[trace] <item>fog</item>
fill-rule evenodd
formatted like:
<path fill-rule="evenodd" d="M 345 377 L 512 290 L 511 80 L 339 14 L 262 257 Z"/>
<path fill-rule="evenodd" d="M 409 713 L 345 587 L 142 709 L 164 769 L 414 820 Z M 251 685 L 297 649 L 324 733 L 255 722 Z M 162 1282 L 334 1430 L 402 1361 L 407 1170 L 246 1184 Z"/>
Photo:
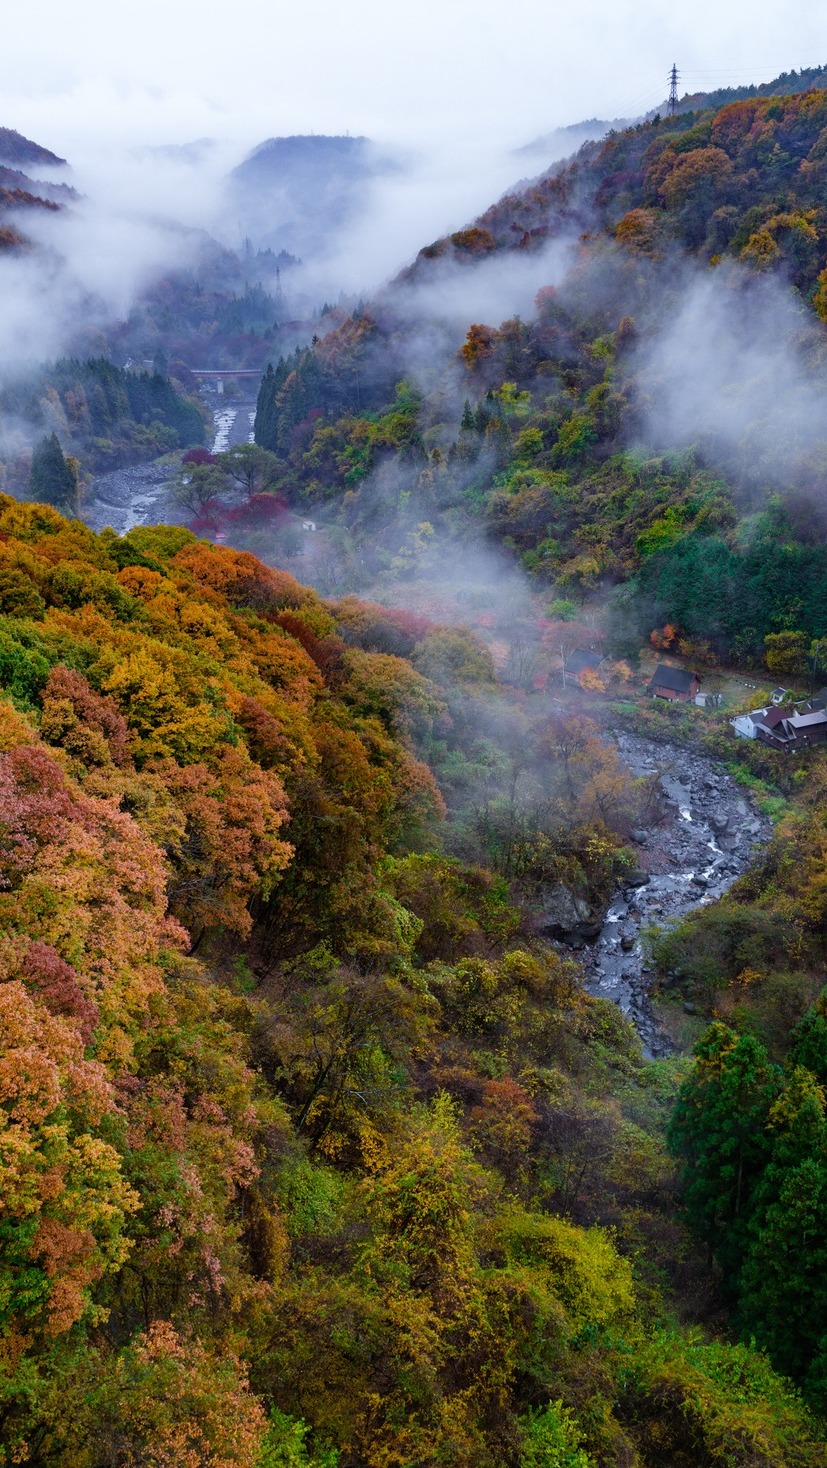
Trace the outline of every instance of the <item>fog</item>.
<path fill-rule="evenodd" d="M 176 268 L 197 264 L 206 236 L 237 252 L 247 234 L 226 182 L 244 154 L 237 143 L 203 138 L 188 145 L 137 145 L 111 140 L 80 147 L 67 170 L 30 170 L 72 184 L 79 196 L 59 213 L 23 209 L 6 218 L 38 247 L 34 254 L 0 256 L 0 380 L 7 380 L 37 363 L 75 348 L 80 332 L 84 351 L 90 329 L 123 320 L 145 287 Z M 432 153 L 411 150 L 396 155 L 399 162 L 367 179 L 344 223 L 330 222 L 321 200 L 314 226 L 319 243 L 304 255 L 302 269 L 291 273 L 290 290 L 301 304 L 289 308 L 309 316 L 326 299 L 336 300 L 341 292 L 366 298 L 376 293 L 425 243 L 468 222 L 511 184 L 526 167 L 507 150 L 467 142 Z M 495 320 L 526 310 L 547 271 L 534 263 L 526 274 L 496 260 L 476 272 L 437 274 L 420 299 L 418 314 L 445 316 L 459 324 L 464 315 Z M 288 204 L 272 189 L 260 207 L 261 231 L 252 243 L 291 244 Z"/>
<path fill-rule="evenodd" d="M 642 423 L 645 441 L 659 447 L 703 446 L 707 454 L 742 481 L 796 482 L 814 448 L 827 444 L 827 387 L 824 374 L 824 343 L 802 299 L 777 278 L 759 278 L 727 262 L 711 273 L 683 265 L 666 287 L 660 316 L 648 332 L 637 362 L 642 400 Z"/>
<path fill-rule="evenodd" d="M 204 231 L 236 250 L 242 233 L 225 196 L 226 175 L 267 137 L 304 133 L 364 134 L 402 163 L 371 182 L 357 212 L 307 259 L 301 290 L 306 301 L 373 293 L 426 243 L 466 223 L 524 175 L 538 173 L 579 144 L 584 134 L 554 131 L 587 117 L 632 118 L 663 101 L 667 68 L 677 56 L 687 85 L 710 85 L 773 74 L 816 57 L 821 38 L 811 8 L 796 0 L 781 13 L 768 3 L 702 0 L 689 14 L 666 11 L 653 0 L 632 7 L 592 0 L 564 13 L 531 0 L 515 0 L 507 14 L 491 0 L 446 5 L 424 0 L 413 16 L 370 0 L 315 0 L 303 7 L 266 7 L 257 0 L 241 0 L 231 11 L 208 0 L 195 17 L 182 0 L 130 0 L 116 8 L 91 0 L 70 11 L 55 0 L 34 0 L 5 17 L 0 72 L 4 101 L 0 125 L 15 128 L 71 161 L 70 180 L 83 197 L 60 218 L 21 219 L 19 226 L 45 249 L 41 260 L 0 264 L 0 374 L 72 346 L 74 328 L 121 318 L 151 278 L 197 259 Z M 494 318 L 525 309 L 530 283 L 512 299 L 483 271 L 483 299 L 470 313 Z M 458 279 L 437 283 L 430 309 L 447 309 Z M 750 35 L 750 55 L 742 51 L 743 34 Z"/>
<path fill-rule="evenodd" d="M 359 133 L 399 145 L 436 148 L 447 138 L 481 138 L 514 148 L 557 126 L 593 116 L 622 117 L 662 100 L 667 70 L 675 59 L 687 79 L 713 73 L 770 75 L 815 60 L 823 43 L 823 23 L 817 7 L 794 0 L 782 8 L 765 0 L 702 0 L 690 8 L 665 7 L 656 0 L 620 5 L 614 0 L 587 0 L 567 8 L 517 0 L 506 10 L 495 0 L 421 0 L 415 11 L 391 7 L 379 0 L 309 0 L 302 6 L 264 5 L 261 0 L 238 0 L 232 8 L 207 0 L 195 12 L 181 0 L 126 0 L 117 7 L 93 0 L 69 8 L 55 0 L 31 0 L 5 14 L 0 75 L 8 115 L 4 122 L 66 154 L 85 136 L 162 143 L 201 137 L 231 137 L 247 148 L 266 136 L 300 132 Z"/>

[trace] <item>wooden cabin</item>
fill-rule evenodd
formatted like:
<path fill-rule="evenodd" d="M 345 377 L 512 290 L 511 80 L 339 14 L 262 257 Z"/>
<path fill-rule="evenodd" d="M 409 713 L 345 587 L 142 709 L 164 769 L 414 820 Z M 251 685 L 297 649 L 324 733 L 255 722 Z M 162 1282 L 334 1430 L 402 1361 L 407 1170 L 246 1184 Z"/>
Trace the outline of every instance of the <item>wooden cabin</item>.
<path fill-rule="evenodd" d="M 647 691 L 654 697 L 659 697 L 672 701 L 693 702 L 700 689 L 700 679 L 696 672 L 659 663 L 647 687 Z"/>

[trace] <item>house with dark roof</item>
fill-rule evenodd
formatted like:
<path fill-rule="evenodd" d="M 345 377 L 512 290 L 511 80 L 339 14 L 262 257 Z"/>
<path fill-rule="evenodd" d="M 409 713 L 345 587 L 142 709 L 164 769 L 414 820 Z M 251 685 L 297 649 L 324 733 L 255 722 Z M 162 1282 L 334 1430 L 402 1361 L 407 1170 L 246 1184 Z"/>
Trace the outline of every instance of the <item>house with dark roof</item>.
<path fill-rule="evenodd" d="M 827 710 L 821 709 L 807 712 L 796 711 L 786 721 L 798 747 L 827 742 Z"/>
<path fill-rule="evenodd" d="M 827 742 L 827 712 L 825 708 L 794 710 L 790 707 L 767 706 L 736 717 L 730 722 L 736 733 L 742 737 L 758 739 L 774 748 L 790 752 Z"/>
<path fill-rule="evenodd" d="M 585 672 L 596 672 L 605 660 L 604 655 L 594 650 L 578 650 L 571 653 L 565 660 L 564 669 L 565 673 L 574 677 L 578 677 Z"/>
<path fill-rule="evenodd" d="M 659 697 L 672 701 L 693 702 L 700 689 L 700 679 L 696 672 L 659 663 L 646 689 L 654 697 Z"/>

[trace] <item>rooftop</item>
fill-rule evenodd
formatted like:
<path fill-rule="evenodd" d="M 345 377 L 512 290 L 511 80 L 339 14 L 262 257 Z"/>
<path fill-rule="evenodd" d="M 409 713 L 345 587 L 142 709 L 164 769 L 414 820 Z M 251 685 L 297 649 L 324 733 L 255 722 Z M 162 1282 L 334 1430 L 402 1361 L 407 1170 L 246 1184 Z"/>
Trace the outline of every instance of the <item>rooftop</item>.
<path fill-rule="evenodd" d="M 656 668 L 649 685 L 650 688 L 663 687 L 683 692 L 689 692 L 694 681 L 701 682 L 696 672 L 661 664 Z"/>
<path fill-rule="evenodd" d="M 823 709 L 805 713 L 796 713 L 789 716 L 788 720 L 790 727 L 795 730 L 811 728 L 820 725 L 827 724 L 827 710 Z"/>
<path fill-rule="evenodd" d="M 777 707 L 773 707 L 763 710 L 758 710 L 753 716 L 753 722 L 764 726 L 771 729 L 784 722 L 789 716 L 788 712 L 781 708 Z"/>
<path fill-rule="evenodd" d="M 565 666 L 565 671 L 576 676 L 587 670 L 596 670 L 604 660 L 603 655 L 593 650 L 580 650 L 572 653 L 566 661 Z"/>

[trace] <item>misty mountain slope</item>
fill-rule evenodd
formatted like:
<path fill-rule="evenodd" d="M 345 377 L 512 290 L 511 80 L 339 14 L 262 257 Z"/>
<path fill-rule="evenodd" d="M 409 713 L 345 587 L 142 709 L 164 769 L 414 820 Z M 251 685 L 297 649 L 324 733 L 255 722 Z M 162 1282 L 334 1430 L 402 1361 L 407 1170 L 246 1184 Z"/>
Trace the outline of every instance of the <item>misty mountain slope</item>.
<path fill-rule="evenodd" d="M 303 135 L 268 139 L 231 173 L 226 190 L 226 208 L 228 219 L 257 246 L 285 250 L 304 259 L 326 255 L 331 249 L 331 237 L 343 229 L 367 206 L 371 183 L 400 166 L 366 137 Z"/>
<path fill-rule="evenodd" d="M 538 249 L 550 238 L 596 230 L 653 257 L 676 245 L 693 251 L 707 259 L 726 253 L 757 270 L 781 270 L 806 294 L 812 295 L 827 261 L 827 218 L 823 188 L 827 175 L 827 93 L 815 90 L 785 97 L 756 97 L 721 108 L 650 120 L 583 147 L 573 159 L 503 197 L 465 230 L 425 247 L 401 280 L 425 280 L 434 260 L 478 258 L 486 253 Z"/>
<path fill-rule="evenodd" d="M 19 165 L 60 166 L 65 166 L 66 160 L 12 129 L 0 127 L 0 163 L 15 166 Z"/>
<path fill-rule="evenodd" d="M 78 198 L 78 192 L 70 185 L 34 179 L 20 170 L 5 166 L 0 166 L 0 187 L 4 190 L 27 195 L 39 203 L 45 202 L 64 203 Z"/>
<path fill-rule="evenodd" d="M 0 128 L 0 252 L 31 252 L 36 248 L 19 226 L 30 211 L 44 209 L 54 211 L 78 197 L 77 192 L 69 185 L 33 179 L 15 165 L 64 166 L 66 161 L 11 129 Z"/>
<path fill-rule="evenodd" d="M 822 155 L 827 147 L 827 93 L 739 102 L 720 111 L 640 125 L 583 150 L 578 157 L 494 206 L 471 226 L 427 247 L 389 289 L 320 342 L 271 368 L 262 386 L 255 434 L 281 461 L 276 488 L 296 505 L 323 509 L 341 534 L 343 574 L 363 586 L 378 576 L 389 588 L 426 567 L 450 578 L 457 549 L 483 537 L 518 558 L 537 583 L 580 605 L 629 583 L 614 626 L 626 621 L 625 645 L 634 648 L 657 623 L 680 626 L 685 643 L 748 659 L 762 657 L 765 639 L 788 627 L 806 640 L 821 636 L 827 624 L 827 398 L 823 326 L 827 222 L 821 202 Z"/>
<path fill-rule="evenodd" d="M 124 318 L 106 326 L 106 340 L 116 362 L 130 358 L 147 363 L 163 356 L 177 372 L 198 366 L 262 368 L 274 352 L 293 349 L 296 331 L 282 326 L 289 309 L 282 282 L 288 282 L 297 262 L 285 253 L 247 249 L 237 254 L 204 232 L 188 231 L 183 237 L 191 261 L 183 268 L 165 270 L 140 291 Z M 306 338 L 312 335 L 312 325 L 307 328 Z"/>

